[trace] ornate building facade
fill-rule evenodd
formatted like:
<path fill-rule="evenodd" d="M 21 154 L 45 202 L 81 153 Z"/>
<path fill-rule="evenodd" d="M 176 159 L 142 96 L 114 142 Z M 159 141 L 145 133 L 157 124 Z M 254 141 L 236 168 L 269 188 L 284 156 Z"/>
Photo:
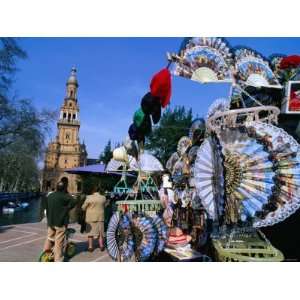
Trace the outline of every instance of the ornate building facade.
<path fill-rule="evenodd" d="M 77 96 L 78 84 L 76 73 L 76 69 L 72 68 L 71 74 L 66 84 L 66 95 L 63 104 L 60 109 L 60 115 L 57 124 L 57 135 L 54 141 L 49 143 L 46 151 L 43 174 L 42 187 L 42 191 L 48 191 L 56 187 L 57 182 L 61 180 L 68 182 L 68 192 L 74 194 L 81 191 L 81 181 L 79 176 L 66 173 L 65 170 L 67 169 L 86 165 L 87 159 L 87 151 L 84 143 L 80 144 L 79 135 L 80 124 L 79 117 L 79 108 Z"/>

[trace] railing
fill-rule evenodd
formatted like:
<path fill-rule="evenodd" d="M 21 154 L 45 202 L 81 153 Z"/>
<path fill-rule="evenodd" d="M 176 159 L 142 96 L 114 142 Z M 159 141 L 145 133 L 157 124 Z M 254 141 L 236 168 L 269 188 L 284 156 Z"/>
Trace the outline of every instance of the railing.
<path fill-rule="evenodd" d="M 4 204 L 8 202 L 9 201 L 13 202 L 17 200 L 22 201 L 34 198 L 39 196 L 41 194 L 37 192 L 22 192 L 10 193 L 0 192 L 0 204 Z"/>

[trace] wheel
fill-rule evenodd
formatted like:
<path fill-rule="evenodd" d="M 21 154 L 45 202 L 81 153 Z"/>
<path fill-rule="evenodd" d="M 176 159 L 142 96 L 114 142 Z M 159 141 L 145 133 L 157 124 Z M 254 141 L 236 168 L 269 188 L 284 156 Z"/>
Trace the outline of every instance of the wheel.
<path fill-rule="evenodd" d="M 54 255 L 52 251 L 44 251 L 40 254 L 39 261 L 40 262 L 54 262 Z"/>
<path fill-rule="evenodd" d="M 68 242 L 66 249 L 66 256 L 69 258 L 73 257 L 76 253 L 76 247 L 75 243 L 71 242 Z"/>

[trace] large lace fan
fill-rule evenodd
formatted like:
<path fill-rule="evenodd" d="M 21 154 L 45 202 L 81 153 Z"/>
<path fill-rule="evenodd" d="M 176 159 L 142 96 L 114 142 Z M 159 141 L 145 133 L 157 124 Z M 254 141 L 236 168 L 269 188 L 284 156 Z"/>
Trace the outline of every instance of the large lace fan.
<path fill-rule="evenodd" d="M 229 66 L 231 65 L 232 59 L 232 55 L 229 47 L 225 39 L 219 38 L 211 38 L 199 37 L 197 38 L 191 38 L 184 43 L 179 55 L 171 56 L 173 63 L 171 72 L 175 75 L 182 76 L 202 83 L 209 82 L 232 81 L 232 74 Z"/>
<path fill-rule="evenodd" d="M 247 85 L 255 87 L 263 87 L 282 88 L 270 67 L 268 62 L 260 55 L 253 50 L 245 48 L 240 48 L 235 51 L 235 65 L 237 82 L 242 85 Z"/>
<path fill-rule="evenodd" d="M 299 145 L 292 136 L 288 135 L 284 130 L 275 126 L 264 123 L 255 122 L 248 124 L 248 130 L 260 141 L 265 144 L 272 160 L 275 174 L 274 180 L 276 184 L 269 203 L 264 209 L 264 213 L 255 220 L 254 227 L 269 226 L 284 220 L 296 211 L 300 206 L 300 150 Z"/>
<path fill-rule="evenodd" d="M 273 164 L 269 157 L 269 153 L 261 143 L 254 138 L 250 138 L 246 130 L 234 129 L 227 128 L 222 131 L 219 136 L 219 140 L 222 147 L 222 151 L 224 158 L 225 180 L 225 193 L 226 197 L 225 206 L 225 222 L 229 224 L 238 222 L 240 220 L 245 221 L 254 218 L 258 212 L 263 211 L 263 207 L 268 203 L 271 194 L 274 187 L 274 182 L 273 178 L 275 174 L 273 170 Z"/>
<path fill-rule="evenodd" d="M 208 214 L 210 218 L 214 220 L 218 220 L 223 214 L 224 204 L 224 179 L 223 174 L 222 159 L 219 148 L 214 138 L 208 137 L 210 138 L 205 139 L 201 146 L 198 148 L 197 156 L 194 167 L 194 174 L 195 182 L 197 193 L 201 199 L 201 201 Z"/>

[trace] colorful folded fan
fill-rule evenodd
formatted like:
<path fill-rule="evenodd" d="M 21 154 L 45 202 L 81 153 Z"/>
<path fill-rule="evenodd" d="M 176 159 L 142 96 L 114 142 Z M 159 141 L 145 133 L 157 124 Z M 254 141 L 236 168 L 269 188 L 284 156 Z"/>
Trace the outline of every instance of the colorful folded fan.
<path fill-rule="evenodd" d="M 155 251 L 156 253 L 160 253 L 164 248 L 166 244 L 168 237 L 168 228 L 164 222 L 163 219 L 156 215 L 152 219 L 153 224 L 155 227 L 158 233 L 158 238 Z"/>
<path fill-rule="evenodd" d="M 107 247 L 109 255 L 115 260 L 122 261 L 127 261 L 131 258 L 134 253 L 134 246 L 133 237 L 131 231 L 131 225 L 129 217 L 127 215 L 123 215 L 117 212 L 110 219 L 107 231 Z"/>
<path fill-rule="evenodd" d="M 145 217 L 146 216 L 142 216 L 133 219 L 133 223 L 135 228 L 134 233 L 135 231 L 136 251 L 136 257 L 138 261 L 145 261 L 150 258 L 154 250 L 157 243 L 158 235 L 158 233 L 152 222 L 151 218 Z"/>

